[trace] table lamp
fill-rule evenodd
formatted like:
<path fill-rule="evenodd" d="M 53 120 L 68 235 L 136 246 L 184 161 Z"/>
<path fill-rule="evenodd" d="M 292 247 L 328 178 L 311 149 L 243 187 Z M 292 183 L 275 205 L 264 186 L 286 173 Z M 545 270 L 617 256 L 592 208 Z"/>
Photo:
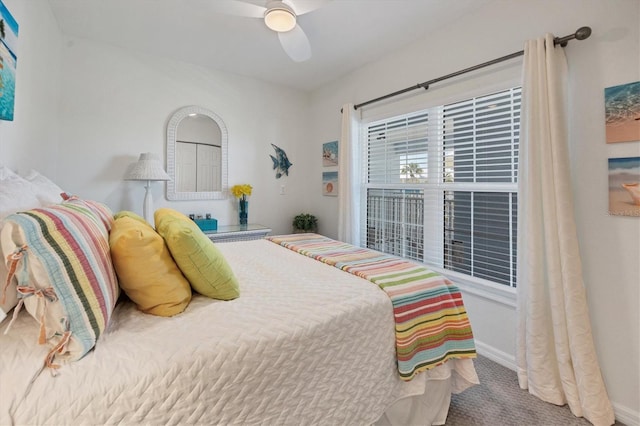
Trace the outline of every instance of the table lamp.
<path fill-rule="evenodd" d="M 143 211 L 144 217 L 147 222 L 151 224 L 153 223 L 153 206 L 152 195 L 150 191 L 151 183 L 153 181 L 167 181 L 172 179 L 165 171 L 157 155 L 150 153 L 142 153 L 137 162 L 128 173 L 125 178 L 125 180 L 147 181 L 145 187 L 146 191 L 144 200 Z"/>

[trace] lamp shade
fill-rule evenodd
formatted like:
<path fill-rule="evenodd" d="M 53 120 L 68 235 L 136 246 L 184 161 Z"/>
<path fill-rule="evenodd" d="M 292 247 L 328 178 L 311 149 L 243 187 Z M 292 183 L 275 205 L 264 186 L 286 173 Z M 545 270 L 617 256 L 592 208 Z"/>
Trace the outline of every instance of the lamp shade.
<path fill-rule="evenodd" d="M 159 181 L 167 181 L 172 179 L 165 171 L 157 155 L 150 153 L 142 153 L 137 162 L 127 174 L 125 180 Z"/>

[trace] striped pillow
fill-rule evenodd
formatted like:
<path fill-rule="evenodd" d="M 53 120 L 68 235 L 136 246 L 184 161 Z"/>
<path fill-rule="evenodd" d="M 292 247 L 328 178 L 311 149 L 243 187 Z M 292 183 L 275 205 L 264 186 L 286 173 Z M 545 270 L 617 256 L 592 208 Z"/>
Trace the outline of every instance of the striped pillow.
<path fill-rule="evenodd" d="M 7 217 L 0 238 L 1 247 L 8 270 L 17 277 L 20 301 L 14 312 L 15 317 L 23 304 L 29 312 L 40 324 L 39 344 L 48 343 L 54 346 L 44 362 L 48 367 L 57 368 L 53 361 L 54 356 L 69 360 L 80 359 L 93 348 L 98 338 L 107 326 L 119 294 L 119 288 L 109 252 L 109 232 L 113 221 L 111 211 L 102 204 L 73 197 L 58 205 L 17 213 Z"/>

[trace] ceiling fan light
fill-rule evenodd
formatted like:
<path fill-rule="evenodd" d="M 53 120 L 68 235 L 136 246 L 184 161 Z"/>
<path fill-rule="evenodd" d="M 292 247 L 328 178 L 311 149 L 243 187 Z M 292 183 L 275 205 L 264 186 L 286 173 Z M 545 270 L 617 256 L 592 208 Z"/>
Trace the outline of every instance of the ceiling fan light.
<path fill-rule="evenodd" d="M 287 32 L 295 28 L 296 24 L 296 17 L 294 13 L 284 8 L 274 8 L 267 10 L 264 16 L 264 20 L 267 27 L 274 31 L 279 32 Z"/>

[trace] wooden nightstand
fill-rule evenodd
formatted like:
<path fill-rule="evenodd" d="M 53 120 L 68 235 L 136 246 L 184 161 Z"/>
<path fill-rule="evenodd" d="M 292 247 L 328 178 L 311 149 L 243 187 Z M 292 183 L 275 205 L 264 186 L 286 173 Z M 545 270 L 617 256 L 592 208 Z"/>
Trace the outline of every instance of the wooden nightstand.
<path fill-rule="evenodd" d="M 213 231 L 206 231 L 205 234 L 215 243 L 261 239 L 263 238 L 272 231 L 270 228 L 257 224 L 249 224 L 247 225 L 233 225 L 219 226 L 217 230 Z"/>

